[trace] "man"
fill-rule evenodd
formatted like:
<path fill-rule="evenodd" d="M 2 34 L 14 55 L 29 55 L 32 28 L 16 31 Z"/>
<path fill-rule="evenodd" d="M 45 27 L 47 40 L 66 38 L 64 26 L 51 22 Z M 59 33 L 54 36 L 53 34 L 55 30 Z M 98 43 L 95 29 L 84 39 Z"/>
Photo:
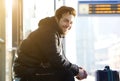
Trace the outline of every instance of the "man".
<path fill-rule="evenodd" d="M 76 80 L 73 78 L 75 77 L 79 80 L 81 80 L 87 77 L 87 74 L 85 70 L 80 67 L 76 65 L 71 63 L 65 56 L 63 46 L 63 41 L 62 41 L 67 33 L 71 28 L 73 23 L 73 21 L 76 15 L 76 12 L 74 8 L 65 6 L 63 6 L 56 10 L 55 15 L 56 16 L 51 17 L 47 17 L 41 20 L 40 20 L 38 24 L 39 28 L 31 33 L 21 44 L 17 52 L 18 56 L 15 60 L 14 65 L 15 79 L 17 78 L 18 80 L 18 77 L 20 81 L 72 81 Z"/>

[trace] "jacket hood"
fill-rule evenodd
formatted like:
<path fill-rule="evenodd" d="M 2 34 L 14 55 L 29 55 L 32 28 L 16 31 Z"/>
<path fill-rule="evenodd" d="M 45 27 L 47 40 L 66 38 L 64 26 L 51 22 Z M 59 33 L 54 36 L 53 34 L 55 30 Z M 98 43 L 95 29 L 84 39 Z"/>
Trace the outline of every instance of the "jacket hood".
<path fill-rule="evenodd" d="M 44 28 L 50 29 L 49 28 L 51 29 L 52 28 L 58 31 L 60 35 L 62 35 L 62 31 L 59 27 L 56 21 L 54 16 L 52 17 L 47 17 L 43 19 L 40 20 L 38 24 L 39 29 Z"/>
<path fill-rule="evenodd" d="M 38 24 L 39 27 L 49 26 L 53 26 L 51 25 L 56 26 L 57 26 L 57 24 L 55 18 L 56 17 L 47 17 L 45 18 L 40 20 Z"/>

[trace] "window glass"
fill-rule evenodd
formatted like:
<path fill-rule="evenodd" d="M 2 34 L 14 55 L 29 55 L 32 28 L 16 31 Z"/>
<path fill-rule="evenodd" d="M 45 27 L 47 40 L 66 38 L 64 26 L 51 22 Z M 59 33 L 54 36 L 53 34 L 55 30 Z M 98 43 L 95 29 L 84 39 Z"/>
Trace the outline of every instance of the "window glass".
<path fill-rule="evenodd" d="M 29 33 L 37 28 L 38 28 L 38 24 L 39 20 L 47 16 L 51 16 L 54 15 L 54 0 L 49 0 L 51 1 L 47 0 L 43 0 L 41 3 L 41 0 L 30 0 L 28 5 L 28 0 L 23 0 L 23 38 L 26 38 L 29 34 Z"/>
<path fill-rule="evenodd" d="M 111 69 L 120 71 L 120 63 L 119 65 L 120 59 L 120 31 L 119 33 L 120 27 L 120 16 L 109 15 L 99 16 L 101 15 L 96 16 L 92 16 L 88 15 L 90 16 L 78 16 L 76 20 L 75 24 L 73 28 L 74 28 L 74 32 L 72 32 L 73 34 L 69 34 L 69 36 L 67 36 L 66 43 L 66 49 L 67 55 L 71 61 L 75 62 L 79 65 L 85 68 L 86 68 L 87 72 L 88 72 L 89 76 L 87 79 L 87 81 L 89 80 L 91 81 L 95 81 L 95 71 L 99 69 L 99 70 L 103 70 L 106 65 L 109 65 Z M 68 56 L 73 56 L 76 55 L 75 57 L 70 57 Z M 74 34 L 75 37 L 72 36 L 70 36 Z M 75 58 L 72 60 L 70 59 Z M 73 43 L 75 42 L 75 44 Z M 74 42 L 73 41 L 74 39 Z M 67 48 L 68 47 L 70 48 Z M 71 48 L 73 49 L 70 49 Z"/>

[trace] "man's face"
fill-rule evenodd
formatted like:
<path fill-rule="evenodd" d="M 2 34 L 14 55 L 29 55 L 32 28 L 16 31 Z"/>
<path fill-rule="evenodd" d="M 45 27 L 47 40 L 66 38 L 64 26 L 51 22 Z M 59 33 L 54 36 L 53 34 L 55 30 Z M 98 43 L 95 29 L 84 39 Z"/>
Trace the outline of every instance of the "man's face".
<path fill-rule="evenodd" d="M 72 15 L 68 13 L 64 13 L 66 14 L 63 14 L 61 18 L 59 18 L 61 19 L 57 21 L 59 26 L 62 31 L 63 35 L 64 35 L 71 29 L 73 22 L 73 21 L 75 17 Z"/>

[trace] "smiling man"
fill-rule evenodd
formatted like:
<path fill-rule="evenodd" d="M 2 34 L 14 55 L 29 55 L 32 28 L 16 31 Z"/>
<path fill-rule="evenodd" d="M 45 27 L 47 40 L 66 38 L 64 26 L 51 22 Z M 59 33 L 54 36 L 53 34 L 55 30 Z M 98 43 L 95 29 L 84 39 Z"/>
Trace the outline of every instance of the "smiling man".
<path fill-rule="evenodd" d="M 17 52 L 17 56 L 14 63 L 14 70 L 15 74 L 14 79 L 18 79 L 21 81 L 72 81 L 76 80 L 73 78 L 76 76 L 78 80 L 81 80 L 87 77 L 87 74 L 85 70 L 77 65 L 70 62 L 66 57 L 64 53 L 63 44 L 63 40 L 68 31 L 71 29 L 74 19 L 76 15 L 76 12 L 74 8 L 65 6 L 63 6 L 56 10 L 55 15 L 56 16 L 51 17 L 47 17 L 41 20 L 40 20 L 38 24 L 39 28 L 32 32 L 30 34 L 25 40 L 23 40 Z"/>

